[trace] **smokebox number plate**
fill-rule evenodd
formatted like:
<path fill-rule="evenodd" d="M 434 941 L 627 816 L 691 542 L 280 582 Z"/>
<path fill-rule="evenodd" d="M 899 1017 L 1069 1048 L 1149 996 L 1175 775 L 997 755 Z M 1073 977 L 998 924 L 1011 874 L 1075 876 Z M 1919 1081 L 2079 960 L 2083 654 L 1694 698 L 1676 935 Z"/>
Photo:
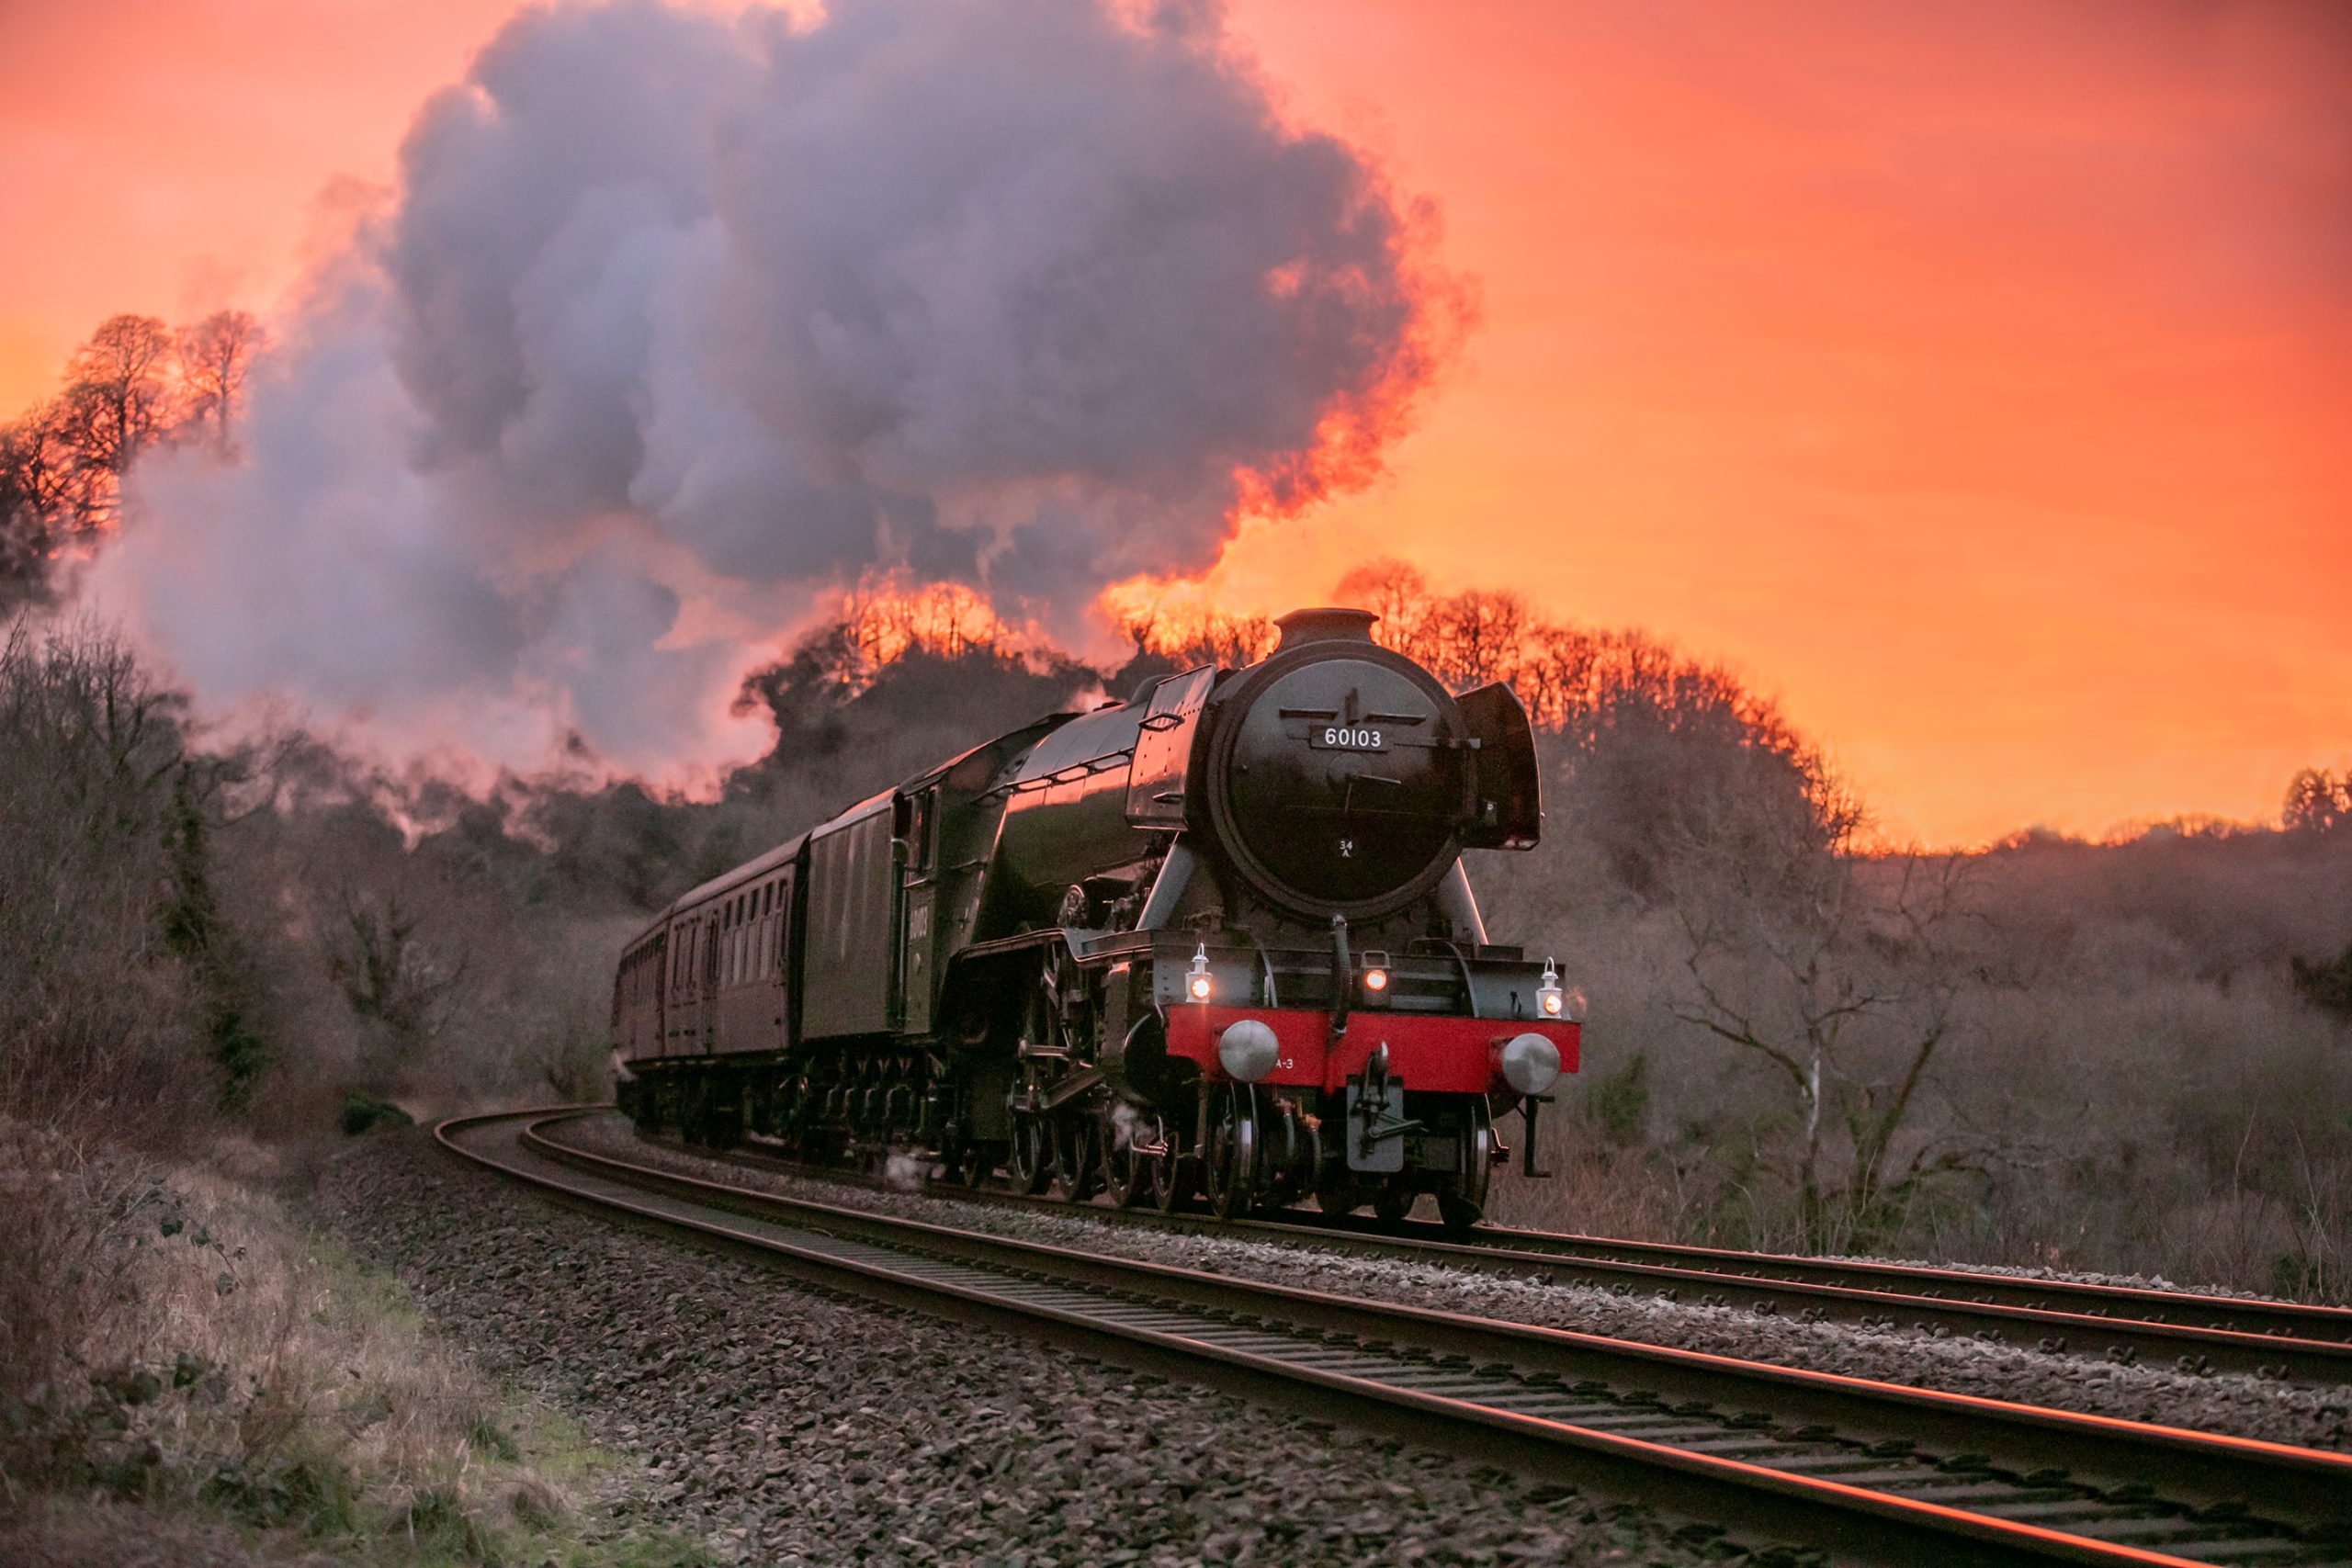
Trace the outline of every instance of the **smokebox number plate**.
<path fill-rule="evenodd" d="M 1308 738 L 1311 749 L 1369 752 L 1385 752 L 1387 749 L 1386 736 L 1379 727 L 1318 725 L 1311 728 Z"/>

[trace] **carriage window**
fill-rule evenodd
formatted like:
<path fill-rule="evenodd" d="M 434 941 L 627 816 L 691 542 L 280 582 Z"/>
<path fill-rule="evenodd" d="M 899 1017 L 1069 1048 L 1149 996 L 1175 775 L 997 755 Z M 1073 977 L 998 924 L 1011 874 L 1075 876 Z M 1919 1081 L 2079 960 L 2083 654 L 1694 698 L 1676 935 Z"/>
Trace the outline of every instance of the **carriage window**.
<path fill-rule="evenodd" d="M 932 816 L 932 797 L 928 792 L 900 802 L 904 810 L 900 835 L 904 840 L 905 865 L 911 870 L 920 870 L 927 866 L 931 858 L 929 842 Z"/>

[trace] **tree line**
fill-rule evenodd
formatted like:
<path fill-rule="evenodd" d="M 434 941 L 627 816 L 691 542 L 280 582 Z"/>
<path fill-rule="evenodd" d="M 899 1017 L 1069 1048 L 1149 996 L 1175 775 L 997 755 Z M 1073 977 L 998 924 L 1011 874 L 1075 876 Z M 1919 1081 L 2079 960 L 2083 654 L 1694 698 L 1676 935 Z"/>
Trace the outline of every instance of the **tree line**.
<path fill-rule="evenodd" d="M 1860 804 L 1818 747 L 1735 671 L 1637 631 L 1558 622 L 1508 591 L 1440 592 L 1410 563 L 1381 558 L 1349 572 L 1333 597 L 1376 613 L 1375 637 L 1459 690 L 1506 680 L 1528 706 L 1545 769 L 1546 836 L 1534 855 L 1484 857 L 1474 874 L 1498 929 L 1544 940 L 1591 981 L 1599 1055 L 1554 1134 L 1623 1154 L 1574 1190 L 1650 1196 L 1629 1224 L 1751 1245 L 1910 1246 L 1967 1224 L 1988 1254 L 2010 1258 L 2057 1221 L 2026 1212 L 2048 1190 L 2097 1207 L 2114 1173 L 2076 1180 L 2053 1132 L 2035 1186 L 2021 1176 L 2029 1111 L 1984 1097 L 2044 1062 L 2001 1055 L 2069 1009 L 2167 1005 L 2141 1032 L 2179 1033 L 2186 1060 L 2222 1059 L 2188 1024 L 2255 1010 L 2257 1036 L 2306 1078 L 2330 1071 L 2352 1002 L 2352 934 L 2323 897 L 2265 896 L 2296 922 L 2245 919 L 2238 889 L 2315 877 L 2352 852 L 2352 778 L 2309 769 L 2291 783 L 2278 833 L 2200 834 L 2109 849 L 2030 837 L 1985 855 L 1909 854 L 1870 845 Z M 598 981 L 616 934 L 673 894 L 869 793 L 1044 712 L 1122 696 L 1150 673 L 1262 658 L 1279 637 L 1269 617 L 1166 594 L 1116 604 L 1125 657 L 1100 664 L 1073 656 L 969 586 L 862 579 L 785 656 L 745 680 L 739 702 L 775 717 L 776 744 L 707 803 L 683 802 L 633 782 L 505 779 L 488 799 L 372 773 L 311 739 L 218 758 L 186 741 L 182 704 L 106 637 L 13 628 L 0 667 L 1 960 L 24 978 L 0 1041 L 0 1115 L 107 1083 L 113 1102 L 174 1103 L 170 1074 L 141 1071 L 164 1041 L 202 1066 L 224 1104 L 291 1104 L 287 1078 L 394 1091 L 535 1075 L 571 1090 L 594 1073 Z M 123 476 L 141 451 L 189 445 L 232 462 L 260 329 L 228 311 L 174 332 L 153 318 L 114 317 L 74 355 L 62 391 L 0 432 L 0 602 L 40 595 L 59 556 L 98 544 L 119 517 Z M 2290 1124 L 2249 1203 L 2352 1179 L 2352 1165 L 2303 1174 Z M 2222 1157 L 2258 1132 L 2252 1110 L 2177 1187 L 2195 1195 L 2258 1168 Z M 2103 1257 L 2138 1266 L 2159 1255 L 2123 1204 Z M 525 1046 L 490 1068 L 474 1036 L 490 1016 Z M 2148 1047 L 2119 1032 L 2100 1068 L 2128 1079 Z M 2208 1093 L 2146 1111 L 2187 1127 L 2227 1098 Z"/>

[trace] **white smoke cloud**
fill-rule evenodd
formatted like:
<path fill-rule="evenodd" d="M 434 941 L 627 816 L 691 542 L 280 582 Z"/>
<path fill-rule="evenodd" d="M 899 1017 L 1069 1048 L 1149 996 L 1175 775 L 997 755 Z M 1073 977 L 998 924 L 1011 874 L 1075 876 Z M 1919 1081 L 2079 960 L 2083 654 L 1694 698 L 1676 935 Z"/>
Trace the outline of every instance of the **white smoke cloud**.
<path fill-rule="evenodd" d="M 625 1 L 526 11 L 417 116 L 392 201 L 278 333 L 288 345 L 254 392 L 238 467 L 165 451 L 133 475 L 131 523 L 93 581 L 213 707 L 290 697 L 401 757 L 444 749 L 524 770 L 581 745 L 611 766 L 674 781 L 758 751 L 762 735 L 726 710 L 738 682 L 827 586 L 876 567 L 966 581 L 1066 628 L 1108 581 L 1207 565 L 1247 494 L 1291 507 L 1357 479 L 1430 370 L 1453 318 L 1453 286 L 1426 256 L 1425 223 L 1348 144 L 1286 126 L 1213 6 L 1171 4 L 1140 13 L 1091 0 L 841 0 L 820 22 Z"/>

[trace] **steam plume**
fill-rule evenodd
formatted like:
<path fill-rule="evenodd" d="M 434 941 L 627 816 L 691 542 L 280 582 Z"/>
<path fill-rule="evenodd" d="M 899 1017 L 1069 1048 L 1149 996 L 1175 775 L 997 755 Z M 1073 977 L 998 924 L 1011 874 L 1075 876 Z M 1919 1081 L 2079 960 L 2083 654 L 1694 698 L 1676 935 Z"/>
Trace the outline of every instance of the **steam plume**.
<path fill-rule="evenodd" d="M 289 347 L 254 392 L 241 466 L 164 453 L 133 475 L 134 524 L 95 582 L 214 707 L 279 695 L 356 726 L 385 750 L 536 768 L 566 745 L 623 770 L 673 779 L 756 752 L 762 739 L 725 715 L 737 681 L 827 586 L 875 568 L 977 583 L 1006 606 L 1069 628 L 1108 581 L 1203 568 L 1246 508 L 1282 514 L 1367 477 L 1459 321 L 1457 286 L 1429 259 L 1430 220 L 1342 141 L 1285 125 L 1213 5 L 1172 3 L 1137 13 L 1090 0 L 842 0 L 817 24 L 622 0 L 523 13 L 413 122 L 392 201 L 279 330 Z"/>

